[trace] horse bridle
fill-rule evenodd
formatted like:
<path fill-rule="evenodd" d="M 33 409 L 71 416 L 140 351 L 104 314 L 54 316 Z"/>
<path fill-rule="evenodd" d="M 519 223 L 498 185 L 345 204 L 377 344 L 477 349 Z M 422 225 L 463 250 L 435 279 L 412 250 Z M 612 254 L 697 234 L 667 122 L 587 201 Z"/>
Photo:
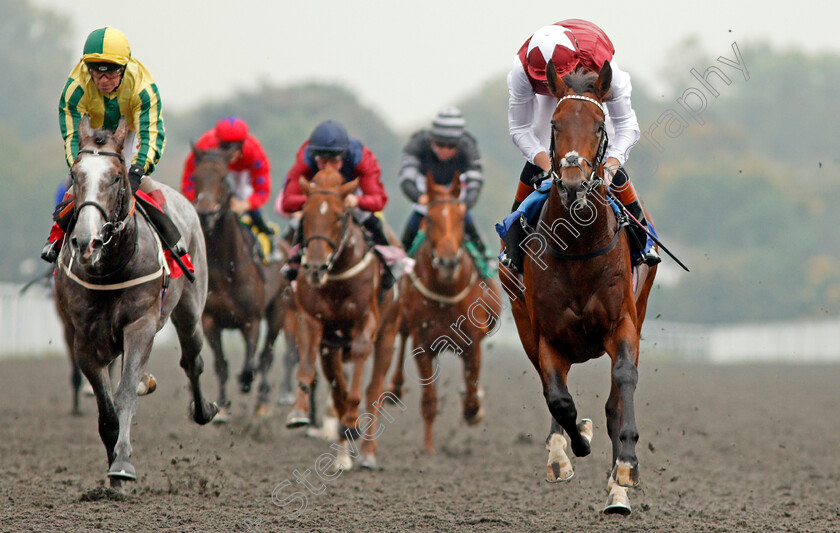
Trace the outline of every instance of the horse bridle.
<path fill-rule="evenodd" d="M 445 198 L 447 199 L 434 200 L 429 202 L 426 206 L 427 208 L 437 204 L 450 203 L 460 204 L 465 203 L 458 198 Z M 440 258 L 438 257 L 436 249 L 432 245 L 431 249 L 432 257 L 432 264 L 433 268 L 438 269 L 440 268 Z M 457 253 L 459 258 L 461 255 L 461 249 L 459 248 Z"/>
<path fill-rule="evenodd" d="M 126 215 L 123 219 L 117 220 L 122 209 L 125 197 L 125 187 L 121 186 L 119 190 L 117 200 L 113 211 L 109 215 L 99 202 L 89 200 L 82 202 L 76 206 L 76 217 L 84 207 L 91 206 L 97 209 L 102 215 L 105 221 L 100 231 L 103 241 L 103 247 L 113 241 L 114 237 L 124 229 L 131 215 L 131 209 L 127 210 Z M 80 149 L 77 154 L 85 153 L 100 156 L 116 157 L 124 166 L 125 162 L 122 154 L 116 152 L 106 151 L 102 151 L 95 149 Z"/>
<path fill-rule="evenodd" d="M 555 148 L 554 134 L 556 129 L 554 122 L 551 123 L 550 157 L 552 166 L 551 174 L 555 185 L 562 181 L 561 174 L 563 168 L 579 168 L 585 173 L 580 161 L 587 163 L 592 170 L 585 184 L 586 194 L 590 194 L 605 183 L 603 177 L 595 175 L 603 162 L 608 143 L 608 135 L 606 131 L 605 123 L 607 112 L 603 104 L 595 99 L 583 95 L 571 94 L 563 97 L 558 101 L 558 105 L 564 101 L 573 99 L 587 101 L 597 106 L 603 112 L 604 120 L 599 125 L 600 139 L 594 162 L 574 152 L 567 153 L 560 160 L 560 168 L 558 172 Z"/>
<path fill-rule="evenodd" d="M 302 244 L 302 252 L 305 251 L 309 243 L 314 240 L 322 240 L 328 243 L 333 250 L 329 256 L 326 265 L 327 271 L 331 270 L 336 260 L 340 255 L 347 241 L 347 228 L 350 217 L 350 211 L 346 209 L 340 218 L 342 223 L 341 228 L 341 238 L 338 244 L 325 235 L 317 234 L 307 237 Z M 342 195 L 335 191 L 329 190 L 314 190 L 310 192 L 310 196 L 316 194 L 330 194 L 338 197 L 343 201 Z"/>

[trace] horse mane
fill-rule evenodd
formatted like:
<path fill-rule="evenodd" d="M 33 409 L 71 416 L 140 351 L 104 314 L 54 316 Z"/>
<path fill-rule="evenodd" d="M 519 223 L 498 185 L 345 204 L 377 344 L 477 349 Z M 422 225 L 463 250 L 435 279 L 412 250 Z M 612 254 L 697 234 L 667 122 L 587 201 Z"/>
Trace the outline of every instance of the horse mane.
<path fill-rule="evenodd" d="M 562 78 L 564 83 L 576 94 L 592 93 L 596 92 L 595 84 L 598 78 L 598 73 L 590 71 L 584 68 L 578 68 L 578 69 L 568 74 Z"/>

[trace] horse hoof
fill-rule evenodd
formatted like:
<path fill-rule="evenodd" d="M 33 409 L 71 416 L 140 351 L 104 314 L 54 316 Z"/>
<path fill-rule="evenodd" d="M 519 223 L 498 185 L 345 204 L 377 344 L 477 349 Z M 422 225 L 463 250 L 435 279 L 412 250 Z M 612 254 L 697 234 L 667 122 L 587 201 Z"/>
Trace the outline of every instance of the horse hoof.
<path fill-rule="evenodd" d="M 91 397 L 95 397 L 95 393 L 92 387 L 89 382 L 85 381 L 85 382 L 82 388 L 82 391 L 85 396 Z"/>
<path fill-rule="evenodd" d="M 281 393 L 277 401 L 277 404 L 283 406 L 289 406 L 294 404 L 295 398 L 295 394 L 289 392 Z"/>
<path fill-rule="evenodd" d="M 589 419 L 582 419 L 577 425 L 577 429 L 587 444 L 590 444 L 592 440 L 594 432 L 593 429 L 593 422 Z"/>
<path fill-rule="evenodd" d="M 627 488 L 620 486 L 611 478 L 608 483 L 608 489 L 609 493 L 605 507 L 602 512 L 605 514 L 618 514 L 623 516 L 627 516 L 631 513 L 631 509 L 627 495 Z"/>
<path fill-rule="evenodd" d="M 352 469 L 353 465 L 352 458 L 351 460 L 350 456 L 344 453 L 338 453 L 336 459 L 336 460 L 333 464 L 333 472 L 344 471 L 348 471 Z M 346 441 L 341 444 L 346 445 Z"/>
<path fill-rule="evenodd" d="M 610 498 L 608 498 L 607 504 L 603 510 L 603 514 L 615 514 L 623 516 L 629 516 L 632 512 L 630 506 L 622 503 L 610 503 Z"/>
<path fill-rule="evenodd" d="M 375 456 L 372 454 L 362 454 L 358 462 L 359 467 L 364 469 L 371 470 L 375 470 L 377 467 L 377 462 Z"/>
<path fill-rule="evenodd" d="M 229 409 L 222 407 L 218 411 L 212 421 L 216 424 L 225 424 L 230 422 L 231 416 Z"/>
<path fill-rule="evenodd" d="M 245 371 L 239 375 L 240 391 L 244 394 L 248 394 L 251 390 L 255 375 L 254 371 Z"/>
<path fill-rule="evenodd" d="M 574 471 L 570 460 L 565 452 L 567 445 L 565 438 L 562 434 L 556 433 L 551 435 L 546 445 L 549 455 L 547 467 L 546 481 L 550 483 L 565 482 L 571 480 L 574 476 Z"/>
<path fill-rule="evenodd" d="M 107 475 L 108 477 L 123 480 L 129 480 L 133 481 L 136 480 L 136 473 L 135 469 L 131 463 L 126 461 L 115 461 L 112 464 Z"/>
<path fill-rule="evenodd" d="M 304 413 L 304 412 L 296 410 L 292 410 L 287 417 L 286 422 L 286 428 L 296 428 L 310 425 L 311 423 L 309 416 Z"/>
<path fill-rule="evenodd" d="M 611 475 L 616 484 L 622 487 L 634 487 L 639 485 L 640 481 L 640 477 L 638 464 L 632 466 L 629 462 L 617 460 Z"/>
<path fill-rule="evenodd" d="M 141 380 L 138 384 L 137 389 L 137 396 L 143 396 L 148 395 L 152 393 L 156 390 L 156 380 L 152 374 L 145 374 Z"/>
<path fill-rule="evenodd" d="M 485 415 L 485 410 L 481 407 L 471 416 L 465 416 L 465 419 L 468 425 L 476 425 L 480 423 L 483 419 Z"/>
<path fill-rule="evenodd" d="M 205 401 L 204 408 L 199 412 L 196 411 L 195 402 L 191 402 L 189 406 L 189 415 L 194 421 L 200 425 L 205 425 L 214 419 L 220 410 L 219 406 L 214 402 L 209 404 Z"/>
<path fill-rule="evenodd" d="M 260 417 L 268 417 L 271 413 L 271 409 L 267 402 L 260 402 L 255 409 L 255 416 Z"/>

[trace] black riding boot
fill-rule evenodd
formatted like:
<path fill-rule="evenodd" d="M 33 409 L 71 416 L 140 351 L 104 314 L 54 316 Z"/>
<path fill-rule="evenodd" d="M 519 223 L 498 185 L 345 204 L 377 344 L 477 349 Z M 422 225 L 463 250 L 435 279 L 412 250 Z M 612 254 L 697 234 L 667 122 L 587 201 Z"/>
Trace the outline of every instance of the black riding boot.
<path fill-rule="evenodd" d="M 523 272 L 524 253 L 520 246 L 527 235 L 519 220 L 513 223 L 503 239 L 505 244 L 504 254 L 501 259 L 500 263 L 520 274 Z M 521 203 L 515 201 L 512 208 L 511 212 L 515 212 Z"/>
<path fill-rule="evenodd" d="M 59 203 L 56 207 L 53 214 L 54 228 L 51 233 L 40 254 L 41 259 L 49 263 L 54 263 L 57 259 L 62 243 L 63 237 L 59 238 L 58 236 L 68 231 L 71 222 L 73 218 L 74 211 L 72 206 L 73 198 L 71 197 Z M 56 231 L 60 229 L 60 233 Z"/>
<path fill-rule="evenodd" d="M 376 215 L 370 215 L 362 224 L 370 233 L 374 244 L 377 245 L 389 246 L 390 244 L 384 231 L 384 227 L 381 220 Z M 390 289 L 395 284 L 396 280 L 391 271 L 389 266 L 385 263 L 384 258 L 380 257 L 383 266 L 382 271 L 380 298 L 380 302 L 382 299 L 382 293 Z"/>
<path fill-rule="evenodd" d="M 179 230 L 172 220 L 171 212 L 167 203 L 159 206 L 160 208 L 148 203 L 139 196 L 135 196 L 138 202 L 142 204 L 152 224 L 162 239 L 172 249 L 170 250 L 180 258 L 188 253 L 181 241 L 181 234 Z"/>
<path fill-rule="evenodd" d="M 634 266 L 643 263 L 649 266 L 653 266 L 661 262 L 661 258 L 655 248 L 651 247 L 649 251 L 645 252 L 646 245 L 648 236 L 644 229 L 631 222 L 627 229 L 632 232 L 631 241 L 635 241 L 633 246 L 638 248 L 639 256 L 634 254 L 633 261 Z M 635 201 L 625 206 L 632 216 L 636 218 L 644 227 L 649 227 L 639 201 Z"/>
<path fill-rule="evenodd" d="M 273 235 L 274 231 L 265 221 L 260 210 L 249 210 L 247 212 L 251 219 L 253 227 L 256 227 L 259 232 L 268 235 Z"/>

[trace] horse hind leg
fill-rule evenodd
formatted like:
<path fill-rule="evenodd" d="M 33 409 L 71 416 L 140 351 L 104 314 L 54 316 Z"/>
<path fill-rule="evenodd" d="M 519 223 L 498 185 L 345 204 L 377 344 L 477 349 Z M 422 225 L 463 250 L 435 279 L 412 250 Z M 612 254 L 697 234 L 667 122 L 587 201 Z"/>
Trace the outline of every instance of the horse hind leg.
<path fill-rule="evenodd" d="M 202 316 L 202 325 L 204 334 L 213 353 L 214 361 L 214 370 L 216 374 L 218 383 L 218 399 L 217 403 L 221 408 L 213 421 L 217 423 L 225 423 L 230 421 L 230 404 L 226 394 L 226 386 L 229 375 L 229 369 L 227 361 L 224 354 L 221 337 L 222 332 L 221 328 L 216 326 L 214 319 L 208 315 Z"/>
<path fill-rule="evenodd" d="M 242 328 L 242 332 L 246 347 L 246 352 L 241 372 L 238 377 L 241 392 L 245 394 L 249 393 L 256 375 L 256 367 L 254 362 L 258 341 L 260 320 L 255 318 L 250 321 Z"/>
<path fill-rule="evenodd" d="M 271 409 L 269 403 L 269 398 L 271 390 L 271 386 L 269 380 L 269 374 L 273 363 L 274 355 L 274 346 L 276 339 L 282 328 L 282 317 L 279 321 L 273 317 L 273 310 L 270 308 L 267 314 L 268 318 L 267 331 L 260 357 L 258 371 L 260 379 L 257 402 L 255 409 L 256 416 L 261 417 L 269 416 Z"/>
<path fill-rule="evenodd" d="M 181 354 L 180 365 L 189 379 L 193 398 L 189 408 L 190 415 L 196 423 L 203 425 L 209 423 L 219 411 L 218 405 L 214 402 L 208 402 L 201 391 L 200 376 L 203 371 L 204 363 L 200 354 L 203 343 L 203 337 L 199 327 L 199 313 L 188 307 L 184 307 L 185 303 L 183 299 L 172 312 L 171 319 L 176 330 L 181 348 Z"/>
<path fill-rule="evenodd" d="M 463 401 L 463 413 L 465 421 L 470 425 L 475 425 L 481 422 L 485 413 L 481 403 L 481 398 L 482 394 L 478 382 L 480 372 L 481 360 L 481 356 L 480 339 L 474 339 L 472 347 L 464 352 L 463 359 L 464 369 L 465 391 Z"/>
<path fill-rule="evenodd" d="M 281 388 L 277 403 L 280 405 L 293 405 L 295 395 L 293 385 L 294 369 L 300 360 L 300 356 L 297 343 L 294 336 L 293 327 L 286 325 L 284 329 L 285 348 L 283 360 L 284 364 L 284 376 L 281 384 Z"/>

